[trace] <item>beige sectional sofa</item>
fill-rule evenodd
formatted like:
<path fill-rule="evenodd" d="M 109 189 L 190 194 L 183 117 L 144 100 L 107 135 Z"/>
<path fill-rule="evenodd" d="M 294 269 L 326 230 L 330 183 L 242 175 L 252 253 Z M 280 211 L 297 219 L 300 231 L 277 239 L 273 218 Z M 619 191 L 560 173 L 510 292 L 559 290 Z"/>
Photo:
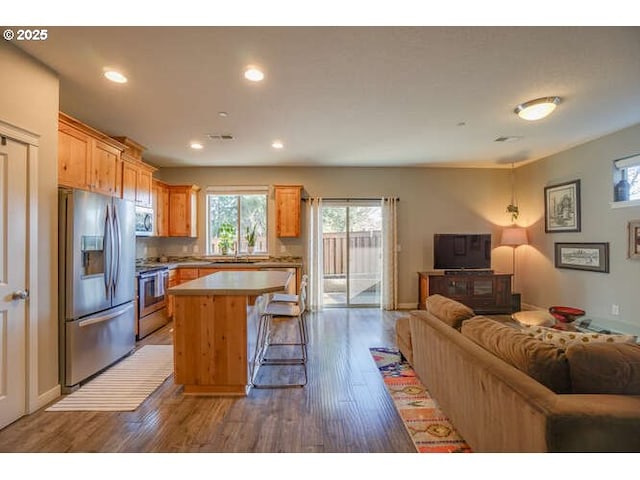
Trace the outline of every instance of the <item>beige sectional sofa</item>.
<path fill-rule="evenodd" d="M 534 333 L 521 330 L 484 317 L 475 316 L 469 308 L 444 297 L 427 298 L 427 311 L 412 311 L 409 316 L 398 321 L 397 332 L 403 355 L 410 360 L 417 374 L 461 435 L 475 452 L 640 452 L 640 346 L 633 343 L 594 343 L 586 345 L 580 343 L 561 348 L 535 337 Z"/>

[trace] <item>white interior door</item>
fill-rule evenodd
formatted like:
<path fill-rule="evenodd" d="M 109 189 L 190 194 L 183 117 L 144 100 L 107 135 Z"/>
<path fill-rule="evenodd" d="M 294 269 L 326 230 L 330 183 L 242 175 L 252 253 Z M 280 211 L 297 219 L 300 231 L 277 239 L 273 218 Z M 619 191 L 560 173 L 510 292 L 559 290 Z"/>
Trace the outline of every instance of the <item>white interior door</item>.
<path fill-rule="evenodd" d="M 26 340 L 27 300 L 26 281 L 27 263 L 26 259 L 27 241 L 27 172 L 28 148 L 26 144 L 3 138 L 0 147 L 0 429 L 26 413 Z"/>

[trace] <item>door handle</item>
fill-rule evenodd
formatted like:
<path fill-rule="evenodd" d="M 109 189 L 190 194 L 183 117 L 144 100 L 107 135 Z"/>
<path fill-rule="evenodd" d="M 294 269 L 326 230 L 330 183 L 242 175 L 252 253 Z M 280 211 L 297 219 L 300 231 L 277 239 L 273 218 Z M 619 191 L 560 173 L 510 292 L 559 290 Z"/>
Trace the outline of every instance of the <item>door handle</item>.
<path fill-rule="evenodd" d="M 29 294 L 28 290 L 18 290 L 12 293 L 12 300 L 25 300 L 29 298 Z"/>
<path fill-rule="evenodd" d="M 96 317 L 89 319 L 81 321 L 78 324 L 79 327 L 85 327 L 93 324 L 100 323 L 110 320 L 119 316 L 127 312 L 133 308 L 133 305 L 129 305 L 124 308 L 103 316 Z"/>

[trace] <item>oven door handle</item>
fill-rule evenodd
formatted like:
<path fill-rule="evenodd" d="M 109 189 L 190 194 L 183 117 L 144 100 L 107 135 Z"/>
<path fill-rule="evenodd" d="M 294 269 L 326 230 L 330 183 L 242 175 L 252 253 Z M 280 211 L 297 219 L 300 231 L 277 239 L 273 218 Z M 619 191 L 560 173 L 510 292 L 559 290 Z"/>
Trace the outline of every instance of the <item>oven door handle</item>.
<path fill-rule="evenodd" d="M 105 315 L 84 320 L 79 322 L 78 325 L 80 327 L 85 327 L 93 324 L 100 323 L 110 320 L 123 314 L 133 308 L 132 304 L 128 306 L 115 312 Z"/>

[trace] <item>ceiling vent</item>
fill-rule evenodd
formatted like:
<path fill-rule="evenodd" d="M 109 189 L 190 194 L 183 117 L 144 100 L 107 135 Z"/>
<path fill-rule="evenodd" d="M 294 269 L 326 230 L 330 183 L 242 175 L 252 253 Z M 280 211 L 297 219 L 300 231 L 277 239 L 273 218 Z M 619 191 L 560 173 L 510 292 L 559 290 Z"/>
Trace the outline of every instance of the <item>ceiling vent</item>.
<path fill-rule="evenodd" d="M 207 134 L 207 136 L 210 140 L 219 141 L 226 141 L 233 140 L 233 135 L 229 134 Z"/>
<path fill-rule="evenodd" d="M 514 142 L 519 140 L 523 137 L 515 136 L 502 136 L 497 138 L 493 141 L 498 142 L 506 142 L 504 143 Z"/>

